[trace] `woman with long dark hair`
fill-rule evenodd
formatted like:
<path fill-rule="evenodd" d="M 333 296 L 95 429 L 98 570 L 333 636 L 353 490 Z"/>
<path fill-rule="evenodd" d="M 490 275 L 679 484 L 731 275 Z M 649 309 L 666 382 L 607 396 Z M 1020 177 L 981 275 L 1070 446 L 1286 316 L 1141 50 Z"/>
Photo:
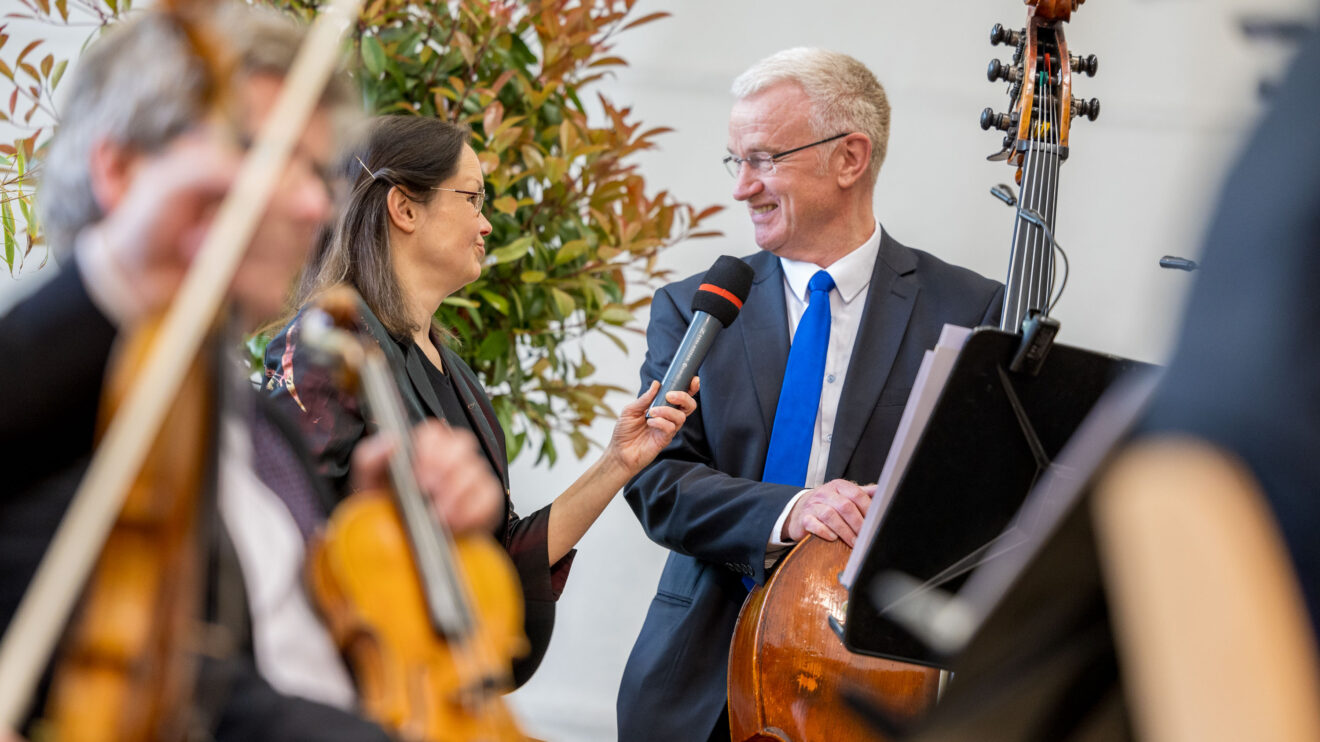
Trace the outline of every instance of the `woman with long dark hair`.
<path fill-rule="evenodd" d="M 589 470 L 551 504 L 523 518 L 515 514 L 508 498 L 508 468 L 504 435 L 487 395 L 473 372 L 446 343 L 446 332 L 432 318 L 443 300 L 480 276 L 491 226 L 482 213 L 485 182 L 466 128 L 428 117 L 390 116 L 376 119 L 342 174 L 349 192 L 333 231 L 305 271 L 293 305 L 300 308 L 327 289 L 347 283 L 363 297 L 362 329 L 380 345 L 396 374 L 405 404 L 415 422 L 437 417 L 454 428 L 470 430 L 506 493 L 506 518 L 495 534 L 516 564 L 526 600 L 526 628 L 533 650 L 514 667 L 516 680 L 523 683 L 541 661 L 553 627 L 554 605 L 567 577 L 575 544 L 619 489 L 666 445 L 697 405 L 689 393 L 671 392 L 667 400 L 678 408 L 659 406 L 646 418 L 659 383 L 623 409 L 607 448 Z M 336 387 L 300 341 L 301 312 L 272 341 L 266 350 L 267 390 L 299 420 L 322 470 L 345 495 L 350 452 L 356 442 L 374 429 L 354 398 Z"/>

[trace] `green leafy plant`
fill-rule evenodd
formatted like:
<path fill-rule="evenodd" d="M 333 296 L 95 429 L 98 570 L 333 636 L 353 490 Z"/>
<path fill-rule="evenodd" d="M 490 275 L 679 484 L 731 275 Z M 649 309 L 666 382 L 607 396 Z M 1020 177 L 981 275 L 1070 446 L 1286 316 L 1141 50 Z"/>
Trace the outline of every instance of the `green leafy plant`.
<path fill-rule="evenodd" d="M 593 445 L 582 431 L 601 415 L 614 415 L 606 401 L 608 393 L 632 391 L 592 380 L 596 368 L 582 350 L 582 337 L 605 336 L 626 351 L 620 332 L 638 332 L 634 314 L 650 302 L 651 290 L 667 277 L 655 261 L 661 250 L 683 239 L 708 236 L 699 225 L 721 207 L 695 208 L 662 191 L 652 193 L 631 155 L 653 148 L 666 127 L 644 127 L 630 111 L 599 94 L 584 101 L 585 89 L 626 62 L 611 51 L 617 34 L 668 16 L 663 11 L 634 18 L 635 0 L 432 0 L 369 0 L 351 37 L 352 73 L 360 82 L 368 113 L 439 116 L 469 126 L 487 179 L 492 229 L 487 269 L 478 280 L 444 302 L 438 317 L 456 336 L 459 352 L 483 379 L 508 438 L 511 458 L 526 449 L 552 464 L 557 457 L 556 439 L 567 438 L 579 458 Z M 21 73 L 37 73 L 43 92 L 12 93 L 48 101 L 65 63 L 52 59 Z M 69 18 L 62 1 L 22 0 L 29 13 L 57 24 Z M 123 0 L 74 0 L 105 24 L 127 8 Z M 252 0 L 310 20 L 321 4 L 315 0 Z M 4 181 L 4 197 L 21 203 L 25 218 L 31 213 L 30 191 Z M 38 147 L 23 150 L 24 167 Z M 34 147 L 40 131 L 29 136 Z"/>

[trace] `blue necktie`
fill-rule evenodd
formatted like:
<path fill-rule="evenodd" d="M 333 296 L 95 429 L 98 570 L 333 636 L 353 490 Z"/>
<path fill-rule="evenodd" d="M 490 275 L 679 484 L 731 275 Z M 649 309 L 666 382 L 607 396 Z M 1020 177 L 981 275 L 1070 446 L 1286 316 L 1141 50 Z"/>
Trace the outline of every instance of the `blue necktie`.
<path fill-rule="evenodd" d="M 809 280 L 809 304 L 799 323 L 791 344 L 767 454 L 762 481 L 804 487 L 811 450 L 825 367 L 831 323 L 829 295 L 835 284 L 829 273 L 821 269 Z"/>

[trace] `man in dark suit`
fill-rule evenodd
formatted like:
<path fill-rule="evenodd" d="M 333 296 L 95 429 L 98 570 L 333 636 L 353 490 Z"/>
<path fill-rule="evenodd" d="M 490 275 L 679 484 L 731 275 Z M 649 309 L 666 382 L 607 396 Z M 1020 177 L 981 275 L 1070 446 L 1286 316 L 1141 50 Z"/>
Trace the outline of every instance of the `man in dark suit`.
<path fill-rule="evenodd" d="M 619 739 L 728 739 L 726 682 L 729 642 L 750 582 L 762 583 L 775 559 L 807 534 L 854 544 L 875 487 L 881 469 L 923 354 L 934 346 L 944 324 L 974 326 L 992 322 L 1000 312 L 1001 285 L 902 244 L 881 229 L 873 212 L 873 192 L 887 143 L 889 110 L 882 86 L 864 65 L 844 55 L 813 49 L 791 49 L 759 62 L 735 81 L 726 164 L 735 178 L 734 198 L 747 203 L 760 252 L 745 259 L 756 275 L 741 315 L 718 339 L 701 367 L 702 405 L 669 447 L 625 491 L 648 536 L 671 550 L 650 610 L 626 667 L 618 699 Z M 699 275 L 661 289 L 652 306 L 643 379 L 662 378 L 691 320 L 690 301 L 700 282 Z"/>
<path fill-rule="evenodd" d="M 251 138 L 270 112 L 303 34 L 296 25 L 271 13 L 231 5 L 212 19 L 233 36 L 238 65 L 231 96 L 236 133 L 218 132 L 206 124 L 206 66 L 194 56 L 187 34 L 169 16 L 147 12 L 110 30 L 85 52 L 63 110 L 64 122 L 46 160 L 41 200 L 52 248 L 68 259 L 54 277 L 0 319 L 0 349 L 9 397 L 0 409 L 0 467 L 7 475 L 0 495 L 0 632 L 6 628 L 90 460 L 102 387 L 113 344 L 168 307 L 238 167 L 234 138 Z M 258 395 L 232 373 L 219 393 L 224 403 L 215 426 L 222 447 L 215 459 L 217 505 L 226 536 L 219 537 L 210 560 L 217 565 L 208 589 L 215 629 L 207 637 L 226 636 L 202 663 L 189 728 L 221 740 L 388 740 L 383 729 L 357 715 L 353 682 L 302 589 L 302 539 L 327 513 L 327 500 L 292 427 L 261 407 Z M 342 85 L 332 85 L 298 139 L 229 291 L 236 321 L 246 329 L 275 314 L 331 206 L 323 174 L 334 154 L 335 120 L 353 97 Z M 442 431 L 426 430 L 418 434 L 418 453 L 428 468 L 418 477 L 446 519 L 458 530 L 491 528 L 503 494 L 468 440 L 466 450 Z M 383 480 L 383 449 L 378 445 L 359 454 L 362 485 Z M 444 482 L 458 472 L 479 472 L 485 489 L 458 491 Z"/>

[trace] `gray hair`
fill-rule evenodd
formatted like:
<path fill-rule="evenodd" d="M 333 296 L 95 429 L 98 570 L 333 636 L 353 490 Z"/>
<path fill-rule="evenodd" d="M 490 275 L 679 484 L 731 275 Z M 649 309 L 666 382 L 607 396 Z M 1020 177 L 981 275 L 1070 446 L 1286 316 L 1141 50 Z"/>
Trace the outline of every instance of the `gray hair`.
<path fill-rule="evenodd" d="M 68 253 L 78 233 L 104 216 L 92 191 L 89 169 L 93 145 L 100 138 L 145 153 L 157 152 L 205 117 L 208 103 L 205 99 L 209 75 L 178 22 L 159 12 L 147 11 L 112 26 L 82 56 L 62 110 L 58 129 L 45 156 L 37 203 L 48 243 L 57 254 Z M 300 24 L 273 11 L 224 2 L 209 19 L 222 29 L 240 74 L 269 74 L 282 76 L 289 70 L 306 31 Z M 344 109 L 354 97 L 345 81 L 337 76 L 322 97 L 322 104 Z"/>
<path fill-rule="evenodd" d="M 859 61 L 845 54 L 814 48 L 797 47 L 781 51 L 758 62 L 738 77 L 732 85 L 732 92 L 736 99 L 746 98 L 779 83 L 793 83 L 801 87 L 811 102 L 809 122 L 816 135 L 823 138 L 846 132 L 862 132 L 870 138 L 872 147 L 868 176 L 871 183 L 877 178 L 887 150 L 890 116 L 890 107 L 883 87 L 873 73 Z"/>

